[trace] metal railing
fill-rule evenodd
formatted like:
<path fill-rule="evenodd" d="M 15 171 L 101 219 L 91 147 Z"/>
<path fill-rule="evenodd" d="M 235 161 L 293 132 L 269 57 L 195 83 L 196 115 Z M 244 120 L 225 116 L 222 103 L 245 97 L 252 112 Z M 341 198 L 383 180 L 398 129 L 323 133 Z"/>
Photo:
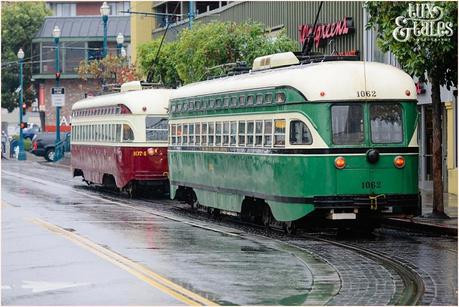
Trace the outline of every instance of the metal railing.
<path fill-rule="evenodd" d="M 65 138 L 59 142 L 55 144 L 55 152 L 53 161 L 56 162 L 63 158 L 65 152 L 69 152 L 70 150 L 70 134 L 67 134 Z"/>

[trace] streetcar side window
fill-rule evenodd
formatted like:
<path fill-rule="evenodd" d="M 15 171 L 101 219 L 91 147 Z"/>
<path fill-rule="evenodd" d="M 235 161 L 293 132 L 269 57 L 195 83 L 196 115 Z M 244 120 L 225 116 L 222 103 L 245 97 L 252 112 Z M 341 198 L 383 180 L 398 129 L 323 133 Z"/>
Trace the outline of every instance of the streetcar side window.
<path fill-rule="evenodd" d="M 403 140 L 402 117 L 402 110 L 400 104 L 375 104 L 370 106 L 371 139 L 373 143 L 401 143 Z"/>
<path fill-rule="evenodd" d="M 290 122 L 290 144 L 293 145 L 308 145 L 312 144 L 312 136 L 309 129 L 308 128 L 304 122 L 298 120 L 294 120 Z"/>
<path fill-rule="evenodd" d="M 235 146 L 236 144 L 237 125 L 237 122 L 233 121 L 230 124 L 230 144 L 231 146 Z"/>
<path fill-rule="evenodd" d="M 177 141 L 176 139 L 177 144 L 182 144 L 182 135 L 183 137 L 182 128 L 182 124 L 178 124 L 177 127 Z"/>
<path fill-rule="evenodd" d="M 264 102 L 267 104 L 271 104 L 273 100 L 273 98 L 272 93 L 268 93 L 270 94 L 265 94 Z"/>
<path fill-rule="evenodd" d="M 262 94 L 258 94 L 257 96 L 256 94 L 256 102 L 257 106 L 258 104 L 262 104 L 264 99 L 264 96 Z"/>
<path fill-rule="evenodd" d="M 210 122 L 209 124 L 208 122 L 208 144 L 209 146 L 213 146 L 214 144 L 214 135 L 215 129 L 214 122 Z"/>
<path fill-rule="evenodd" d="M 201 130 L 202 128 L 201 132 L 202 130 L 201 137 L 201 144 L 203 145 L 207 145 L 207 123 L 202 123 Z"/>
<path fill-rule="evenodd" d="M 187 124 L 183 124 L 182 133 L 183 135 L 182 140 L 182 144 L 186 145 L 187 143 L 188 145 L 188 126 Z"/>
<path fill-rule="evenodd" d="M 248 121 L 247 124 L 247 146 L 253 146 L 254 142 L 254 122 L 252 121 Z"/>
<path fill-rule="evenodd" d="M 267 147 L 271 147 L 272 143 L 272 120 L 265 120 L 264 123 L 264 146 Z"/>
<path fill-rule="evenodd" d="M 121 141 L 121 124 L 117 124 L 116 127 L 116 141 L 119 142 Z"/>
<path fill-rule="evenodd" d="M 363 106 L 358 104 L 340 105 L 334 105 L 331 107 L 332 123 L 333 143 L 339 145 L 356 145 L 362 143 L 364 139 L 364 131 L 363 110 Z"/>
<path fill-rule="evenodd" d="M 176 126 L 175 124 L 171 124 L 171 137 L 170 144 L 176 144 L 176 136 L 177 138 Z"/>
<path fill-rule="evenodd" d="M 285 146 L 285 131 L 286 123 L 285 119 L 277 119 L 275 120 L 274 121 L 274 146 Z"/>
<path fill-rule="evenodd" d="M 123 124 L 123 141 L 129 142 L 134 140 L 134 134 L 131 128 L 128 124 Z"/>
<path fill-rule="evenodd" d="M 245 121 L 239 121 L 238 126 L 238 145 L 241 146 L 245 146 L 246 136 L 246 125 Z"/>
<path fill-rule="evenodd" d="M 255 146 L 262 146 L 263 132 L 263 121 L 256 121 L 255 124 Z"/>
<path fill-rule="evenodd" d="M 237 106 L 238 98 L 234 96 L 232 97 L 231 98 L 231 105 L 232 107 L 236 107 Z"/>
<path fill-rule="evenodd" d="M 216 122 L 215 132 L 216 130 L 215 136 L 216 134 L 215 141 L 215 146 L 221 146 L 222 142 L 222 123 L 220 122 Z"/>
<path fill-rule="evenodd" d="M 223 144 L 224 146 L 228 146 L 229 144 L 229 122 L 223 122 Z"/>
<path fill-rule="evenodd" d="M 116 133 L 116 124 L 111 124 L 112 127 L 111 132 L 111 141 L 114 142 L 116 141 L 116 137 L 115 139 Z"/>
<path fill-rule="evenodd" d="M 239 98 L 239 106 L 244 106 L 245 102 L 245 96 L 242 96 L 242 94 Z"/>
<path fill-rule="evenodd" d="M 192 123 L 188 125 L 189 133 L 189 145 L 194 145 L 194 124 Z"/>
<path fill-rule="evenodd" d="M 248 95 L 247 98 L 247 105 L 253 105 L 254 100 L 254 96 L 252 95 Z"/>
<path fill-rule="evenodd" d="M 200 123 L 196 123 L 195 126 L 195 143 L 196 145 L 200 145 L 201 143 L 201 127 Z"/>

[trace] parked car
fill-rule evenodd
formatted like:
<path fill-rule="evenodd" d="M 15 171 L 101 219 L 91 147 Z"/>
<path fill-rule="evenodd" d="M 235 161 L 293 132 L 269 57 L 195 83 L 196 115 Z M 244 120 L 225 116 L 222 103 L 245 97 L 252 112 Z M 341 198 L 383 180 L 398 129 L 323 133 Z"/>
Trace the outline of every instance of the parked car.
<path fill-rule="evenodd" d="M 23 129 L 23 135 L 24 139 L 28 139 L 27 138 L 31 140 L 35 137 L 35 135 L 41 131 L 40 127 L 38 125 L 34 124 L 29 124 L 29 126 L 28 127 Z"/>
<path fill-rule="evenodd" d="M 55 150 L 55 144 L 56 134 L 53 132 L 47 132 L 43 133 L 37 133 L 32 142 L 32 148 L 31 152 L 37 156 L 43 156 L 46 160 L 50 162 L 54 160 Z M 68 137 L 69 137 L 70 133 L 61 133 L 61 139 L 63 140 Z"/>

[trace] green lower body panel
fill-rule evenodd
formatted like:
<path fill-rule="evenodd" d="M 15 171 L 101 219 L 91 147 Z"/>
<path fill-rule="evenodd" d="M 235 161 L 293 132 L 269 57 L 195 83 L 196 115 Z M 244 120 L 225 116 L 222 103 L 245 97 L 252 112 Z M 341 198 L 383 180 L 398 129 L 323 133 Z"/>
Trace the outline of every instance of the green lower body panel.
<path fill-rule="evenodd" d="M 222 193 L 206 191 L 197 189 L 193 189 L 196 195 L 199 203 L 205 206 L 213 207 L 218 209 L 236 212 L 240 213 L 241 211 L 242 202 L 244 197 L 240 195 L 226 193 Z"/>
<path fill-rule="evenodd" d="M 287 203 L 280 202 L 274 201 L 268 201 L 268 204 L 274 217 L 278 221 L 290 221 L 299 219 L 305 216 L 310 213 L 315 209 L 314 205 L 309 204 Z"/>

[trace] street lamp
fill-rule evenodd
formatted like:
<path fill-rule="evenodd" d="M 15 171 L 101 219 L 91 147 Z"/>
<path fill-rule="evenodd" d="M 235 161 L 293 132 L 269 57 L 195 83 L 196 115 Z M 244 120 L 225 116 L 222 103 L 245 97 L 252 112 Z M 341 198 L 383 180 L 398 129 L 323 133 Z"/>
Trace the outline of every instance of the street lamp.
<path fill-rule="evenodd" d="M 116 38 L 117 46 L 118 55 L 120 55 L 121 51 L 121 49 L 123 46 L 124 41 L 124 37 L 122 33 L 119 33 Z"/>
<path fill-rule="evenodd" d="M 100 13 L 102 16 L 102 18 L 104 26 L 103 48 L 103 57 L 106 57 L 108 48 L 107 47 L 107 26 L 108 16 L 110 12 L 110 8 L 107 4 L 107 2 L 103 2 L 102 6 L 100 8 Z"/>
<path fill-rule="evenodd" d="M 22 109 L 23 107 L 23 67 L 24 53 L 22 49 L 22 48 L 18 51 L 17 55 L 19 60 L 20 78 L 20 88 L 19 111 L 19 142 L 18 146 L 19 146 L 18 160 L 26 160 L 26 154 L 24 150 L 24 143 L 23 136 L 22 125 L 23 117 L 22 119 L 23 113 Z"/>
<path fill-rule="evenodd" d="M 60 87 L 60 77 L 59 56 L 59 40 L 61 33 L 61 31 L 57 25 L 56 25 L 53 30 L 52 34 L 54 38 L 55 46 L 56 44 L 55 51 L 55 69 L 56 83 L 56 87 Z M 57 148 L 57 143 L 61 142 L 60 141 L 60 107 L 56 105 L 56 139 L 55 143 Z"/>

